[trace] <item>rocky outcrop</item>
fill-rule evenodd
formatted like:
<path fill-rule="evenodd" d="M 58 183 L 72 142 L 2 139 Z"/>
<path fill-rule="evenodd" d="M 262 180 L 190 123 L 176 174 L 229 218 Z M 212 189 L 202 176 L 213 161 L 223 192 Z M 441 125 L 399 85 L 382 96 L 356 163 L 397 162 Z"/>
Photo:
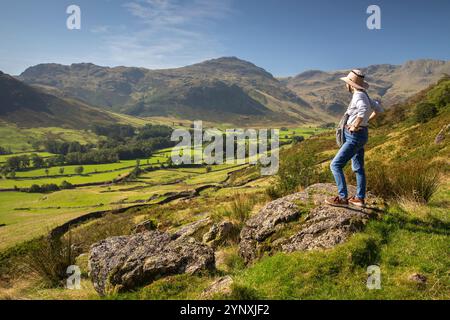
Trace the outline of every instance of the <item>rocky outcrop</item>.
<path fill-rule="evenodd" d="M 258 214 L 250 218 L 241 232 L 240 237 L 239 254 L 248 262 L 257 258 L 259 248 L 261 243 L 278 229 L 282 225 L 291 221 L 296 220 L 299 216 L 299 207 L 292 202 L 283 199 L 278 199 L 270 203 L 260 210 Z"/>
<path fill-rule="evenodd" d="M 440 131 L 435 138 L 435 144 L 441 144 L 445 140 L 446 136 L 450 130 L 450 124 L 448 124 L 444 126 L 443 127 Z"/>
<path fill-rule="evenodd" d="M 301 250 L 309 250 L 323 248 L 330 248 L 347 240 L 352 233 L 362 230 L 371 215 L 372 210 L 367 208 L 348 208 L 332 207 L 323 203 L 325 199 L 336 194 L 336 187 L 332 184 L 315 184 L 300 192 L 272 201 L 260 210 L 259 213 L 249 219 L 240 234 L 239 254 L 247 263 L 261 256 L 265 252 L 278 251 L 289 252 Z M 354 193 L 356 188 L 349 186 L 349 192 Z M 368 199 L 368 204 L 377 199 Z"/>
<path fill-rule="evenodd" d="M 221 221 L 223 222 L 213 224 L 207 233 L 203 234 L 203 242 L 212 247 L 212 248 L 216 248 L 221 245 L 234 238 L 236 238 L 239 233 L 239 229 L 236 225 L 229 221 Z"/>
<path fill-rule="evenodd" d="M 134 226 L 132 232 L 135 233 L 139 233 L 148 231 L 152 231 L 157 229 L 157 225 L 155 221 L 153 220 L 146 220 Z"/>
<path fill-rule="evenodd" d="M 279 243 L 283 252 L 289 252 L 322 248 L 330 248 L 345 241 L 353 233 L 362 230 L 369 217 L 368 215 L 358 210 L 351 210 L 344 208 L 337 208 L 324 205 L 326 206 L 320 206 L 312 210 L 307 217 L 300 231 L 286 240 Z"/>
<path fill-rule="evenodd" d="M 425 275 L 418 273 L 412 273 L 408 278 L 408 280 L 416 283 L 421 285 L 425 285 L 426 284 L 428 279 L 427 278 Z"/>
<path fill-rule="evenodd" d="M 211 299 L 217 296 L 226 296 L 231 294 L 232 292 L 232 286 L 234 282 L 232 278 L 229 276 L 224 276 L 215 281 L 207 288 L 202 292 L 201 297 L 203 299 Z"/>
<path fill-rule="evenodd" d="M 179 238 L 190 237 L 195 235 L 199 233 L 204 229 L 208 227 L 212 222 L 211 218 L 210 217 L 206 217 L 201 219 L 185 225 L 173 233 L 172 238 Z"/>
<path fill-rule="evenodd" d="M 215 266 L 214 252 L 211 248 L 189 237 L 183 237 L 175 239 L 169 234 L 158 231 L 149 231 L 126 236 L 122 236 L 109 238 L 92 245 L 89 258 L 89 274 L 97 292 L 102 295 L 131 289 L 148 284 L 159 278 L 170 275 L 186 273 L 193 274 L 203 270 L 213 270 Z"/>

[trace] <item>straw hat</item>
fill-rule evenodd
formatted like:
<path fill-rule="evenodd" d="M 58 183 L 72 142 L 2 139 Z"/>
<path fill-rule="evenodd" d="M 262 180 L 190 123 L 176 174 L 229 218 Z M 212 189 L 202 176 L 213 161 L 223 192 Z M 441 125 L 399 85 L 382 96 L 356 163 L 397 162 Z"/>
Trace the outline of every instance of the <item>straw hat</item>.
<path fill-rule="evenodd" d="M 364 80 L 365 76 L 360 70 L 354 69 L 345 77 L 341 78 L 339 78 L 348 84 L 356 88 L 361 90 L 365 90 L 369 88 L 369 84 Z"/>

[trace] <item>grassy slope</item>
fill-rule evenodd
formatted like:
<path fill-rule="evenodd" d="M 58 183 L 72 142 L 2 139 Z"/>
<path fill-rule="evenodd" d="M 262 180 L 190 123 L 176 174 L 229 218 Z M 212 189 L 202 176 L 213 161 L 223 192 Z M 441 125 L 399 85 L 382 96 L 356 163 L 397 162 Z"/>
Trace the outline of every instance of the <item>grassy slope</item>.
<path fill-rule="evenodd" d="M 76 141 L 83 144 L 92 143 L 94 144 L 98 142 L 99 137 L 89 130 L 78 130 L 66 128 L 53 127 L 25 128 L 0 120 L 0 147 L 9 148 L 14 152 L 34 151 L 31 143 L 34 141 L 41 141 L 48 138 L 69 142 Z M 168 120 L 148 119 L 136 117 L 104 111 L 104 113 L 119 123 L 128 124 L 137 127 L 141 127 L 148 123 L 155 124 L 162 124 L 171 126 L 172 122 Z"/>
<path fill-rule="evenodd" d="M 448 245 L 450 239 L 450 218 L 447 214 L 450 210 L 450 182 L 447 168 L 442 184 L 438 191 L 427 205 L 420 205 L 406 201 L 392 204 L 380 220 L 374 220 L 369 223 L 365 231 L 355 235 L 346 243 L 329 250 L 288 254 L 280 253 L 262 259 L 246 269 L 236 254 L 237 247 L 227 249 L 230 258 L 226 266 L 218 266 L 221 271 L 232 275 L 236 281 L 231 298 L 240 299 L 247 298 L 276 299 L 450 299 L 450 289 Z M 367 147 L 367 161 L 406 161 L 420 158 L 430 161 L 449 160 L 448 138 L 443 144 L 438 145 L 434 144 L 434 138 L 444 125 L 450 123 L 449 108 L 442 108 L 439 115 L 425 124 L 417 125 L 408 120 L 394 125 L 390 124 L 371 130 L 371 141 Z M 195 299 L 200 297 L 201 288 L 205 287 L 205 283 L 211 283 L 215 275 L 198 277 L 177 276 L 159 280 L 134 293 L 120 295 L 115 298 L 162 299 Z M 319 157 L 325 167 L 336 151 L 333 133 L 329 132 L 304 142 L 321 154 Z M 367 266 L 376 264 L 381 267 L 382 290 L 368 290 L 366 286 L 367 277 L 366 270 Z M 416 100 L 434 101 L 450 83 L 448 80 L 433 89 L 422 92 Z M 413 273 L 421 273 L 427 277 L 427 283 L 422 285 L 408 279 Z M 417 101 L 412 100 L 408 106 L 410 110 Z M 411 119 L 411 113 L 406 116 Z M 305 147 L 300 144 L 297 148 Z"/>
<path fill-rule="evenodd" d="M 219 251 L 226 259 L 218 265 L 219 271 L 215 274 L 208 274 L 196 276 L 183 275 L 173 276 L 158 280 L 149 285 L 132 292 L 114 295 L 106 299 L 199 299 L 203 289 L 219 277 L 229 273 L 235 280 L 232 296 L 216 296 L 217 299 L 369 299 L 449 299 L 450 287 L 448 273 L 449 258 L 443 253 L 448 251 L 449 225 L 448 213 L 442 206 L 447 200 L 450 194 L 450 183 L 446 183 L 435 196 L 428 206 L 420 206 L 408 204 L 391 207 L 382 219 L 369 222 L 365 231 L 355 235 L 347 242 L 332 249 L 320 251 L 300 252 L 290 254 L 278 253 L 272 256 L 266 256 L 246 269 L 236 253 L 238 247 L 232 246 Z M 218 193 L 210 192 L 187 203 L 177 203 L 153 210 L 140 212 L 138 217 L 157 219 L 162 226 L 182 224 L 210 208 L 209 202 L 215 201 L 216 208 L 225 205 L 230 196 L 237 192 L 255 195 L 264 191 L 265 182 L 257 184 L 253 183 L 253 188 L 223 189 Z M 33 298 L 54 299 L 94 299 L 98 298 L 88 279 L 83 279 L 82 290 L 73 293 L 62 289 L 40 289 L 35 286 L 15 289 L 10 295 Z M 381 290 L 367 290 L 366 285 L 366 267 L 373 264 L 380 265 L 382 279 Z M 409 281 L 408 277 L 415 272 L 427 275 L 427 284 L 422 285 Z M 136 220 L 137 216 L 133 215 L 129 219 Z"/>
<path fill-rule="evenodd" d="M 12 124 L 8 124 L 0 120 L 0 146 L 7 148 L 11 148 L 12 152 L 18 152 L 33 151 L 32 142 L 35 141 L 41 141 L 47 137 L 62 141 L 69 141 L 67 142 L 77 141 L 83 144 L 91 143 L 95 143 L 98 141 L 98 137 L 90 131 L 86 131 L 53 127 L 43 128 L 20 128 Z"/>
<path fill-rule="evenodd" d="M 238 285 L 235 294 L 246 290 L 256 297 L 274 299 L 450 299 L 450 290 L 448 245 L 450 238 L 450 220 L 449 213 L 450 183 L 447 170 L 441 187 L 428 205 L 420 205 L 404 202 L 393 204 L 380 221 L 370 221 L 365 231 L 352 237 L 350 241 L 331 250 L 285 254 L 279 253 L 274 256 L 264 258 L 246 270 L 239 270 L 236 275 Z M 387 162 L 396 161 L 400 162 L 418 159 L 424 159 L 429 161 L 448 160 L 450 153 L 448 139 L 439 145 L 434 144 L 434 139 L 443 126 L 450 123 L 450 111 L 447 104 L 447 108 L 441 109 L 439 115 L 425 124 L 418 125 L 411 122 L 411 112 L 407 116 L 407 120 L 393 125 L 392 122 L 375 130 L 371 130 L 371 137 L 366 158 L 369 162 L 379 160 Z M 436 103 L 436 99 L 450 84 L 448 80 L 429 90 L 425 90 L 406 105 L 410 111 L 418 101 L 426 101 Z M 366 267 L 372 264 L 380 265 L 382 276 L 382 290 L 366 290 Z M 407 279 L 413 273 L 423 273 L 428 279 L 426 285 L 419 285 Z M 329 160 L 335 153 L 335 148 L 320 150 L 323 157 Z M 334 139 L 331 133 L 318 139 L 324 141 Z M 308 144 L 317 146 L 318 140 L 308 140 Z M 384 120 L 390 121 L 389 113 Z"/>
<path fill-rule="evenodd" d="M 48 194 L 31 194 L 19 192 L 0 192 L 0 224 L 4 223 L 6 226 L 0 228 L 0 250 L 4 249 L 44 234 L 50 229 L 71 219 L 90 212 L 101 210 L 106 210 L 133 205 L 139 201 L 143 201 L 149 204 L 162 199 L 166 193 L 193 190 L 197 187 L 207 184 L 217 184 L 223 182 L 227 177 L 229 173 L 243 168 L 245 166 L 227 165 L 218 165 L 213 167 L 211 172 L 207 173 L 205 168 L 189 168 L 160 170 L 144 173 L 137 181 L 119 185 L 85 187 L 72 190 L 64 190 Z M 67 180 L 73 182 L 84 182 L 88 179 L 96 179 L 103 181 L 119 174 L 127 173 L 131 169 L 126 169 L 104 174 L 100 173 L 85 177 L 80 176 L 42 179 L 37 180 L 41 183 L 57 183 L 61 180 Z M 150 199 L 156 196 L 155 201 Z M 31 182 L 35 180 L 22 180 Z"/>
<path fill-rule="evenodd" d="M 338 299 L 449 299 L 450 287 L 448 273 L 448 249 L 450 222 L 448 215 L 449 207 L 450 183 L 447 177 L 444 183 L 428 205 L 418 205 L 405 202 L 398 204 L 393 203 L 380 220 L 371 221 L 364 232 L 355 235 L 346 243 L 329 250 L 288 254 L 279 253 L 262 259 L 245 269 L 236 252 L 236 245 L 222 250 L 229 257 L 218 265 L 219 274 L 231 274 L 236 281 L 231 298 L 315 299 L 319 298 Z M 448 140 L 437 147 L 433 145 L 434 138 L 444 123 L 448 123 L 448 108 L 436 118 L 418 127 L 407 121 L 394 126 L 385 126 L 371 131 L 371 139 L 367 153 L 369 159 L 400 161 L 422 155 L 428 160 L 448 158 Z M 214 192 L 209 190 L 200 197 L 186 203 L 180 202 L 160 208 L 156 211 L 150 210 L 139 213 L 147 217 L 157 218 L 163 229 L 189 222 L 202 212 L 208 212 L 222 206 L 237 192 L 264 193 L 264 188 L 271 177 L 259 181 L 263 187 L 252 184 L 252 188 L 229 188 Z M 214 280 L 218 274 L 191 277 L 184 275 L 164 278 L 134 292 L 111 297 L 119 299 L 172 299 L 199 298 L 201 290 Z M 306 144 L 314 147 L 326 165 L 335 151 L 333 134 L 329 132 L 310 139 L 294 148 L 302 148 Z M 371 291 L 366 288 L 366 266 L 379 264 L 382 274 L 382 289 Z M 33 290 L 27 293 L 32 297 L 44 294 L 46 298 L 67 297 L 59 288 L 45 291 Z M 407 279 L 414 272 L 423 273 L 428 279 L 426 285 L 419 285 Z M 255 173 L 251 169 L 243 171 L 229 181 L 244 181 Z M 90 298 L 96 295 L 88 284 L 78 295 Z M 432 91 L 424 94 L 426 99 L 432 99 Z M 393 153 L 394 148 L 399 148 L 398 153 Z"/>
<path fill-rule="evenodd" d="M 355 235 L 346 243 L 331 250 L 285 254 L 280 253 L 263 259 L 247 270 L 239 271 L 236 276 L 238 285 L 251 290 L 256 297 L 268 299 L 450 299 L 450 289 L 448 271 L 449 260 L 445 253 L 448 249 L 450 220 L 446 211 L 442 206 L 441 200 L 449 199 L 450 184 L 446 184 L 428 206 L 406 207 L 391 207 L 381 220 L 370 222 L 363 233 Z M 382 290 L 367 290 L 366 285 L 367 276 L 366 271 L 367 266 L 376 264 L 380 266 L 382 279 Z M 427 275 L 428 283 L 422 286 L 409 281 L 408 277 L 415 272 Z"/>
<path fill-rule="evenodd" d="M 29 179 L 25 180 L 15 179 L 4 179 L 0 180 L 0 188 L 6 189 L 10 189 L 16 186 L 19 188 L 27 188 L 34 184 L 42 185 L 45 184 L 55 184 L 60 185 L 64 180 L 72 184 L 77 185 L 90 183 L 94 183 L 111 182 L 115 179 L 122 177 L 131 171 L 128 169 L 122 169 L 116 171 L 103 173 L 91 174 L 76 176 L 65 177 L 51 178 Z"/>

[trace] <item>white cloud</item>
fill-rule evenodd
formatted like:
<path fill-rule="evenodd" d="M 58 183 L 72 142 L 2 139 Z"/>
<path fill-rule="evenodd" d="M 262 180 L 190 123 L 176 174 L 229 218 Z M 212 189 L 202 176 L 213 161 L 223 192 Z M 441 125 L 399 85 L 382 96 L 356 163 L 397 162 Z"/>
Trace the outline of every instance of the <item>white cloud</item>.
<path fill-rule="evenodd" d="M 117 65 L 129 65 L 151 68 L 165 68 L 185 65 L 218 56 L 223 52 L 223 47 L 210 32 L 210 27 L 222 20 L 233 13 L 230 0 L 193 0 L 188 2 L 172 0 L 137 0 L 123 4 L 123 8 L 136 19 L 136 24 L 120 29 L 107 26 L 98 26 L 90 31 L 100 35 L 108 55 L 108 64 Z"/>

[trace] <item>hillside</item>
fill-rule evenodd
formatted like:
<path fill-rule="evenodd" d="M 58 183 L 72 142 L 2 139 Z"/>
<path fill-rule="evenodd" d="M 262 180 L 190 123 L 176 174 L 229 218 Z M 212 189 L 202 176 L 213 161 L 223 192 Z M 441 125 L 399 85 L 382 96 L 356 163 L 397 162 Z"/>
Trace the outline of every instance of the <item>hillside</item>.
<path fill-rule="evenodd" d="M 367 81 L 372 85 L 368 92 L 374 97 L 381 97 L 384 105 L 388 106 L 402 101 L 435 82 L 445 74 L 450 74 L 450 61 L 424 60 L 408 61 L 402 65 L 373 65 L 365 68 L 361 68 L 367 75 Z M 284 85 L 310 104 L 318 107 L 323 110 L 337 115 L 342 113 L 347 106 L 349 99 L 349 95 L 345 90 L 342 81 L 338 80 L 349 71 L 335 71 L 327 72 L 316 70 L 310 70 L 302 73 L 294 77 L 284 78 L 280 80 Z"/>
<path fill-rule="evenodd" d="M 109 68 L 86 63 L 69 65 L 43 64 L 29 68 L 17 78 L 31 85 L 38 86 L 46 91 L 61 97 L 72 97 L 105 109 L 137 116 L 158 116 L 190 120 L 199 119 L 223 123 L 275 123 L 284 124 L 334 121 L 347 105 L 349 97 L 339 78 L 347 73 L 343 70 L 328 72 L 316 70 L 304 72 L 294 77 L 278 79 L 263 69 L 249 62 L 233 57 L 224 57 L 180 68 L 159 70 L 150 70 L 142 68 L 124 67 Z M 374 97 L 381 97 L 385 106 L 400 102 L 439 79 L 445 73 L 450 73 L 450 61 L 418 60 L 408 62 L 402 65 L 374 65 L 363 68 L 368 74 L 368 80 L 372 85 L 370 92 Z"/>
<path fill-rule="evenodd" d="M 133 181 L 65 190 L 44 195 L 15 192 L 0 193 L 5 225 L 0 230 L 0 237 L 16 246 L 0 252 L 0 298 L 11 299 L 141 299 L 145 300 L 166 299 L 413 299 L 449 299 L 448 267 L 449 217 L 449 167 L 450 79 L 444 78 L 400 104 L 395 105 L 371 126 L 366 156 L 368 183 L 368 207 L 363 209 L 329 207 L 323 200 L 337 192 L 329 170 L 329 162 L 337 151 L 333 130 L 320 133 L 282 150 L 278 175 L 273 177 L 261 177 L 257 166 L 219 166 L 192 168 L 162 168 L 145 172 Z M 81 290 L 63 290 L 66 280 L 65 267 L 72 264 L 79 266 L 82 272 Z M 376 290 L 367 288 L 368 266 L 379 266 L 381 273 L 381 287 Z M 61 239 L 31 238 L 49 231 L 44 219 L 53 219 L 53 237 L 66 233 Z M 128 170 L 98 172 L 90 167 L 91 176 L 107 174 L 113 176 Z M 161 153 L 148 166 L 168 159 Z M 281 195 L 273 191 L 281 186 L 286 186 Z M 36 266 L 36 262 L 40 263 L 33 273 L 22 272 Z M 353 176 L 350 166 L 345 170 L 349 177 Z M 80 176 L 63 179 L 86 179 L 90 177 Z M 432 112 L 420 112 L 431 107 Z"/>
<path fill-rule="evenodd" d="M 112 116 L 106 113 L 88 106 L 81 102 L 71 99 L 63 99 L 49 94 L 25 84 L 6 74 L 0 72 L 0 119 L 9 124 L 14 124 L 20 127 L 30 128 L 39 127 L 61 127 L 73 129 L 85 129 L 90 127 L 94 123 L 114 123 L 118 121 Z"/>
<path fill-rule="evenodd" d="M 18 77 L 29 84 L 36 85 L 64 97 L 73 97 L 106 109 L 138 116 L 161 116 L 185 119 L 199 119 L 220 122 L 243 123 L 274 122 L 283 123 L 316 122 L 323 118 L 316 110 L 288 89 L 269 73 L 251 63 L 233 57 L 216 59 L 193 65 L 176 69 L 156 70 L 121 67 L 112 68 L 102 67 L 91 64 L 75 64 L 68 66 L 53 64 L 42 64 L 28 69 Z"/>

